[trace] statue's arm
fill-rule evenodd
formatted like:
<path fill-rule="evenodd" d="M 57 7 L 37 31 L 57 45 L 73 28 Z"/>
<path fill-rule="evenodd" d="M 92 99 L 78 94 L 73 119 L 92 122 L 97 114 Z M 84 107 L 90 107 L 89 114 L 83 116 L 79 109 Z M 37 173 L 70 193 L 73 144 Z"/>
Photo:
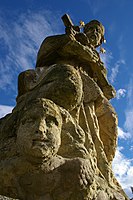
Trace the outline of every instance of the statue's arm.
<path fill-rule="evenodd" d="M 79 41 L 75 40 L 71 40 L 59 49 L 58 50 L 58 54 L 62 56 L 69 57 L 76 57 L 78 60 L 78 58 L 84 62 L 93 62 L 95 63 L 99 61 L 100 59 L 100 57 L 97 51 L 94 49 L 88 46 L 82 45 Z"/>
<path fill-rule="evenodd" d="M 100 57 L 97 51 L 89 45 L 89 42 L 85 34 L 83 33 L 78 33 L 75 35 L 71 34 L 69 35 L 65 34 L 61 35 L 51 36 L 46 38 L 41 45 L 39 50 L 38 53 L 37 58 L 36 67 L 41 67 L 53 64 L 55 64 L 57 60 L 65 58 L 71 58 L 75 59 L 79 58 L 79 61 L 92 62 L 96 62 L 100 60 Z"/>

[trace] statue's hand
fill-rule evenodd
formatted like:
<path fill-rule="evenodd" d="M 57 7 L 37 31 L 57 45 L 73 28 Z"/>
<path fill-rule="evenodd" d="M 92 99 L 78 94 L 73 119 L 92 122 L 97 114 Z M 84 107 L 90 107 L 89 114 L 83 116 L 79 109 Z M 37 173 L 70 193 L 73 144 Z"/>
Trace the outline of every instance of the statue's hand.
<path fill-rule="evenodd" d="M 72 26 L 68 27 L 65 28 L 65 32 L 67 35 L 71 35 L 75 36 L 76 34 L 76 32 Z"/>
<path fill-rule="evenodd" d="M 83 45 L 89 45 L 89 41 L 87 37 L 84 33 L 77 33 L 75 36 L 76 40 L 82 44 Z"/>
<path fill-rule="evenodd" d="M 100 61 L 100 57 L 98 52 L 93 48 L 86 46 L 85 48 L 88 53 L 89 53 L 90 57 L 90 61 L 95 62 L 95 63 Z"/>

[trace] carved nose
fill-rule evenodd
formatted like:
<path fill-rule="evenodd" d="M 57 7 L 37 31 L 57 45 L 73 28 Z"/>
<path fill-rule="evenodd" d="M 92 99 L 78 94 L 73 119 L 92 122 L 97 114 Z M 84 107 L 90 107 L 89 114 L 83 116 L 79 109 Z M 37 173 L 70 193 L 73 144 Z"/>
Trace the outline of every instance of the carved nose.
<path fill-rule="evenodd" d="M 46 134 L 46 125 L 43 123 L 44 124 L 40 123 L 39 123 L 37 128 L 35 132 L 37 134 L 39 134 L 45 136 Z"/>
<path fill-rule="evenodd" d="M 37 134 L 45 135 L 45 130 L 40 129 L 42 130 L 38 129 L 34 132 Z"/>
<path fill-rule="evenodd" d="M 46 130 L 45 130 L 41 128 L 40 128 L 36 130 L 35 133 L 35 138 L 40 140 L 47 141 L 48 139 L 46 134 Z"/>

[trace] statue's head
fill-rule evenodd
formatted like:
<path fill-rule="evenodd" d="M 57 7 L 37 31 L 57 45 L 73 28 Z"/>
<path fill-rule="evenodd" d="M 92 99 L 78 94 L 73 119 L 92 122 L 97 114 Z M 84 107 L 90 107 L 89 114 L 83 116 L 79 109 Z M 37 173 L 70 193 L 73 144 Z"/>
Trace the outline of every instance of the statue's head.
<path fill-rule="evenodd" d="M 84 28 L 84 32 L 87 36 L 92 46 L 97 47 L 101 45 L 104 40 L 104 35 L 105 31 L 104 27 L 100 22 L 96 20 L 93 20 L 89 22 L 90 23 L 85 24 Z"/>
<path fill-rule="evenodd" d="M 29 159 L 40 158 L 46 160 L 47 160 L 52 157 L 57 153 L 61 143 L 61 138 L 60 138 L 62 123 L 62 118 L 59 110 L 57 106 L 51 101 L 47 99 L 38 99 L 33 102 L 32 102 L 25 107 L 21 117 L 17 131 L 17 147 L 19 152 L 24 156 Z"/>

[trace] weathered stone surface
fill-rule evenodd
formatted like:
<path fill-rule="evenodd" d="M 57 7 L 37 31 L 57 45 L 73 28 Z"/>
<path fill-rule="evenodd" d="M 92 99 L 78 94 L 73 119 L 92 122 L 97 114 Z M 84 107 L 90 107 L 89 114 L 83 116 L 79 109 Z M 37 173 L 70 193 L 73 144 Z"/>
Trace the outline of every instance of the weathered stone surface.
<path fill-rule="evenodd" d="M 99 192 L 96 200 L 109 200 L 109 198 L 107 194 L 103 191 L 102 191 L 100 192 Z"/>
<path fill-rule="evenodd" d="M 29 101 L 38 97 L 40 98 L 43 97 L 50 99 L 56 103 L 57 104 L 67 109 L 67 110 L 71 110 L 75 108 L 78 104 L 79 105 L 82 99 L 83 92 L 82 91 L 82 81 L 79 73 L 73 66 L 66 64 L 57 64 L 49 67 L 49 70 L 43 72 L 41 76 L 38 80 L 33 88 L 27 92 L 22 92 L 27 95 L 24 97 L 26 101 Z M 30 85 L 30 79 L 25 86 Z M 18 98 L 18 101 L 21 101 L 21 99 Z M 27 75 L 27 70 L 26 73 Z"/>
<path fill-rule="evenodd" d="M 9 198 L 5 196 L 1 196 L 0 194 L 0 200 L 15 200 L 15 199 Z M 17 200 L 18 199 L 16 199 L 16 200 Z"/>
<path fill-rule="evenodd" d="M 108 100 L 115 96 L 115 91 L 108 81 L 106 75 L 106 70 L 95 47 L 100 46 L 104 39 L 104 28 L 100 22 L 94 20 L 85 26 L 84 33 L 80 33 L 76 27 L 66 27 L 66 34 L 58 36 L 52 36 L 45 39 L 42 44 L 38 53 L 36 68 L 35 70 L 28 70 L 20 74 L 18 80 L 18 89 L 17 104 L 12 113 L 0 119 L 0 194 L 16 199 L 29 200 L 124 200 L 128 200 L 128 198 L 115 178 L 112 171 L 111 164 L 115 154 L 117 143 L 117 114 Z"/>
<path fill-rule="evenodd" d="M 55 36 L 52 36 L 45 39 L 40 48 L 38 54 L 36 68 L 51 65 L 55 63 L 59 63 L 61 62 L 71 64 L 75 59 L 75 65 L 80 66 L 85 65 L 91 72 L 93 77 L 95 77 L 95 78 L 105 94 L 105 96 L 109 99 L 115 96 L 115 91 L 112 86 L 108 83 L 106 76 L 106 70 L 103 64 L 100 60 L 100 59 L 99 55 L 95 49 L 89 48 L 91 47 L 81 45 L 80 42 L 76 41 L 72 38 L 66 35 L 59 35 Z"/>

